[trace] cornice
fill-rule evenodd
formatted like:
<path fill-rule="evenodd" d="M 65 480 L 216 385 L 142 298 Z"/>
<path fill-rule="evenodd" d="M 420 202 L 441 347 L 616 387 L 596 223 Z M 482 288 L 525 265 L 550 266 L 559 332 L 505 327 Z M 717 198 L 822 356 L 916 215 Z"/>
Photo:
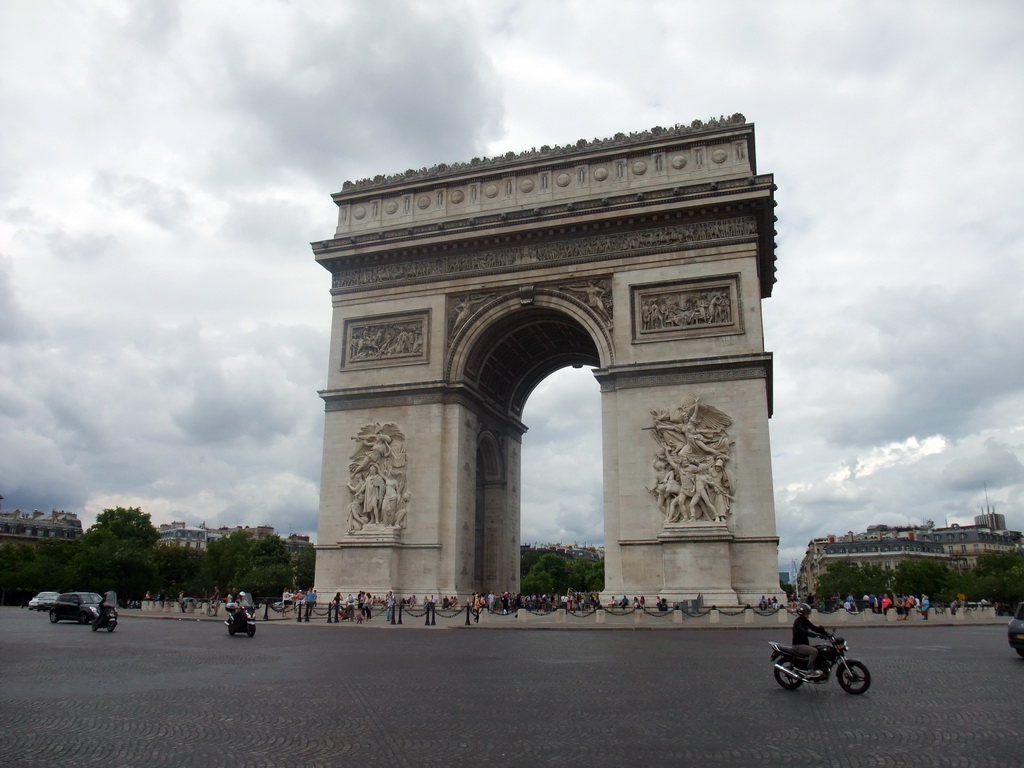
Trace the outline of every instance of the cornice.
<path fill-rule="evenodd" d="M 599 149 L 637 147 L 674 138 L 713 134 L 723 130 L 747 125 L 745 117 L 738 112 L 728 117 L 710 118 L 707 122 L 697 119 L 686 125 L 677 124 L 670 127 L 656 127 L 643 131 L 627 133 L 620 132 L 609 138 L 580 139 L 573 144 L 553 147 L 546 145 L 517 153 L 510 152 L 494 157 L 474 158 L 469 162 L 441 163 L 428 168 L 409 169 L 402 173 L 387 175 L 379 174 L 374 177 L 344 182 L 341 194 L 350 191 L 377 190 L 413 181 L 417 182 L 440 180 L 459 175 L 512 168 L 539 160 L 550 161 L 569 161 Z"/>

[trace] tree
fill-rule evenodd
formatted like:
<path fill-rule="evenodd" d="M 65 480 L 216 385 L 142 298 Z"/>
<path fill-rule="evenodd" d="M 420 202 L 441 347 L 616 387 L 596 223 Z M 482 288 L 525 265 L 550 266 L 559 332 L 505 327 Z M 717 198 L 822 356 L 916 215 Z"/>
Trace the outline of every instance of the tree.
<path fill-rule="evenodd" d="M 71 568 L 78 588 L 101 593 L 111 589 L 126 597 L 140 597 L 148 590 L 159 584 L 153 549 L 159 538 L 159 533 L 151 524 L 149 515 L 138 508 L 118 508 L 104 510 L 82 538 L 82 546 L 76 554 Z"/>
<path fill-rule="evenodd" d="M 230 534 L 209 543 L 204 561 L 201 577 L 205 584 L 218 586 L 224 591 L 235 589 L 247 589 L 238 581 L 251 567 L 251 551 L 254 540 L 250 533 L 240 530 L 235 530 Z"/>
<path fill-rule="evenodd" d="M 205 595 L 209 591 L 199 578 L 205 559 L 203 553 L 198 550 L 172 545 L 157 545 L 154 549 L 154 561 L 162 594 L 175 595 L 182 590 L 190 595 Z"/>
<path fill-rule="evenodd" d="M 301 588 L 305 588 L 314 583 L 315 573 L 316 551 L 311 545 L 307 547 L 303 547 L 296 553 L 292 557 L 293 580 L 281 586 L 297 586 Z"/>
<path fill-rule="evenodd" d="M 151 523 L 150 514 L 142 512 L 141 508 L 126 508 L 119 507 L 112 509 L 106 509 L 98 515 L 95 524 L 89 528 L 85 535 L 85 539 L 102 534 L 108 534 L 126 545 L 133 546 L 143 549 L 150 549 L 160 538 L 160 534 Z"/>
<path fill-rule="evenodd" d="M 975 570 L 962 579 L 956 591 L 961 591 L 974 599 L 986 598 L 993 601 L 1012 605 L 1024 599 L 1024 558 L 1014 552 L 985 554 L 980 556 Z"/>
<path fill-rule="evenodd" d="M 951 582 L 952 574 L 945 562 L 921 559 L 905 559 L 899 563 L 894 573 L 892 586 L 896 593 L 918 595 L 927 594 L 933 598 L 947 600 L 953 596 L 948 593 L 948 586 Z"/>

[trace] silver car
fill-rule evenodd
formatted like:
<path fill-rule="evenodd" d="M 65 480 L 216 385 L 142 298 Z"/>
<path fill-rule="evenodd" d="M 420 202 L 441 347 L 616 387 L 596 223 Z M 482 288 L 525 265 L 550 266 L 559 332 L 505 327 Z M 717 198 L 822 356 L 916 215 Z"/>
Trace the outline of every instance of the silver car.
<path fill-rule="evenodd" d="M 1011 647 L 1015 649 L 1019 656 L 1024 657 L 1024 601 L 1017 606 L 1013 619 L 1008 623 L 1008 640 Z"/>
<path fill-rule="evenodd" d="M 59 596 L 60 593 L 55 591 L 48 591 L 39 593 L 29 601 L 28 606 L 29 610 L 48 611 Z"/>

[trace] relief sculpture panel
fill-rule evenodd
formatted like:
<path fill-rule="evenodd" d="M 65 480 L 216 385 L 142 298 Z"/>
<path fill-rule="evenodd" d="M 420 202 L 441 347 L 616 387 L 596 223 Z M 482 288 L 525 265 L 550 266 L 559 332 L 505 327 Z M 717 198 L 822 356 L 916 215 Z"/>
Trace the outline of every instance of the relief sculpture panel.
<path fill-rule="evenodd" d="M 665 524 L 709 522 L 726 522 L 730 516 L 735 493 L 735 479 L 729 467 L 734 442 L 726 430 L 732 423 L 731 418 L 713 406 L 703 403 L 696 396 L 689 396 L 672 408 L 651 410 L 654 426 L 649 428 L 658 446 L 653 464 L 656 479 L 652 487 L 646 490 L 656 498 Z"/>
<path fill-rule="evenodd" d="M 424 312 L 419 314 L 388 317 L 367 318 L 347 321 L 344 334 L 345 344 L 343 359 L 343 367 L 392 365 L 426 361 L 426 346 L 428 314 Z"/>
<path fill-rule="evenodd" d="M 723 335 L 742 332 L 738 302 L 738 275 L 720 278 L 667 285 L 633 287 L 633 329 L 635 342 L 654 341 L 697 336 Z"/>
<path fill-rule="evenodd" d="M 349 464 L 350 482 L 346 485 L 351 495 L 347 527 L 350 534 L 374 534 L 399 530 L 406 528 L 407 506 L 410 496 L 406 489 L 406 454 L 404 450 L 404 434 L 393 421 L 383 424 L 376 422 L 362 427 L 359 433 L 351 438 L 359 444 L 351 455 Z"/>

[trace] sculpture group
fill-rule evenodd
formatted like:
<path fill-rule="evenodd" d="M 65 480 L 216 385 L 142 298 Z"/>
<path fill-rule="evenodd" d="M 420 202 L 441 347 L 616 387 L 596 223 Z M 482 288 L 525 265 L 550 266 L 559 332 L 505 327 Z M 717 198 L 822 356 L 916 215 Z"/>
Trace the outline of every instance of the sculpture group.
<path fill-rule="evenodd" d="M 406 491 L 406 455 L 404 449 L 404 435 L 394 422 L 376 423 L 364 426 L 357 435 L 350 438 L 360 444 L 351 456 L 349 467 L 350 481 L 347 486 L 350 494 L 348 533 L 369 532 L 406 527 L 406 506 L 410 496 Z"/>
<path fill-rule="evenodd" d="M 656 483 L 648 491 L 656 497 L 665 523 L 710 522 L 725 522 L 729 518 L 735 491 L 735 481 L 728 467 L 733 442 L 725 429 L 733 423 L 726 414 L 694 397 L 684 399 L 679 405 L 666 410 L 659 409 L 650 411 L 655 421 L 651 432 L 659 445 L 653 465 L 656 473 Z"/>

